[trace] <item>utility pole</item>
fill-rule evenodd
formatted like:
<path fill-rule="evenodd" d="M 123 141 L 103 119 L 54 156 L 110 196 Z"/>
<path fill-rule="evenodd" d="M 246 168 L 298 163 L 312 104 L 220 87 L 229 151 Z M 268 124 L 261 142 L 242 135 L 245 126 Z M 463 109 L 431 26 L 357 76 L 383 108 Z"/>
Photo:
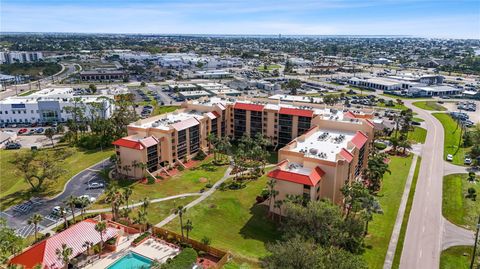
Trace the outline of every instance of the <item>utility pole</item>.
<path fill-rule="evenodd" d="M 470 269 L 473 269 L 473 267 L 475 259 L 477 244 L 478 236 L 480 225 L 480 215 L 477 223 L 475 238 L 475 240 L 473 252 L 471 260 Z"/>

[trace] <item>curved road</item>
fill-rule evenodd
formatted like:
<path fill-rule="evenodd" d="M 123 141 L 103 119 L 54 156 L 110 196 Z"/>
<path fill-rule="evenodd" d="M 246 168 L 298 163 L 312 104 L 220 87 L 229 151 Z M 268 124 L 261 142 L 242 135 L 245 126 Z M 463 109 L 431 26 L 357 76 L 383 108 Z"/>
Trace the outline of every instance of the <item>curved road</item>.
<path fill-rule="evenodd" d="M 420 166 L 419 175 L 412 207 L 406 232 L 405 239 L 400 264 L 400 268 L 439 268 L 439 264 L 444 221 L 441 210 L 442 202 L 442 189 L 444 165 L 443 154 L 444 133 L 442 124 L 428 112 L 412 105 L 412 101 L 406 101 L 405 104 L 425 120 L 425 124 L 427 131 L 426 141 L 423 147 L 422 153 L 422 161 Z"/>

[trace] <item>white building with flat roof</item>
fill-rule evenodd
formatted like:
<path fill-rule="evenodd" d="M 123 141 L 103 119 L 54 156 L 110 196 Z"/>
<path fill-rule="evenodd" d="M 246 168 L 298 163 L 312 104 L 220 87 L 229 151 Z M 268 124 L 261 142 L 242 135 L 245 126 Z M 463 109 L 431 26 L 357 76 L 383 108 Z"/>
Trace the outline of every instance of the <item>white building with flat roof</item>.
<path fill-rule="evenodd" d="M 71 88 L 48 88 L 26 96 L 19 96 L 9 97 L 0 101 L 0 123 L 5 124 L 32 123 L 64 122 L 73 117 L 68 111 L 67 107 L 82 107 L 84 111 L 84 117 L 90 117 L 93 115 L 97 115 L 103 118 L 109 118 L 113 112 L 114 108 L 113 99 L 114 95 L 77 95 L 75 91 Z M 91 103 L 99 103 L 103 105 L 101 109 L 92 106 Z"/>
<path fill-rule="evenodd" d="M 15 51 L 12 51 L 8 52 L 0 52 L 0 64 L 24 63 L 39 61 L 39 60 L 44 58 L 42 52 L 37 52 Z"/>

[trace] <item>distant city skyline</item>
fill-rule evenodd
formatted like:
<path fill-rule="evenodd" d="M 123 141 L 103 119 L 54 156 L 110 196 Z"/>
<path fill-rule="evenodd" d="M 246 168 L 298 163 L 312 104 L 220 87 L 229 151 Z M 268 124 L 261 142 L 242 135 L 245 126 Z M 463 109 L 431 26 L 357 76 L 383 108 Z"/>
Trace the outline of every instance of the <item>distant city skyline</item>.
<path fill-rule="evenodd" d="M 101 1 L 85 0 L 81 1 L 55 0 L 36 1 L 30 0 L 0 0 L 0 31 L 5 32 L 64 32 L 97 33 L 202 34 L 227 35 L 392 35 L 443 38 L 469 38 L 480 39 L 480 1 L 472 0 L 459 1 L 445 0 L 441 1 L 419 0 L 367 0 L 363 1 L 345 0 L 325 0 L 315 1 L 307 0 L 289 1 L 273 0 L 259 1 L 247 0 L 243 1 L 193 0 L 167 1 L 144 0 L 128 1 L 105 0 Z"/>

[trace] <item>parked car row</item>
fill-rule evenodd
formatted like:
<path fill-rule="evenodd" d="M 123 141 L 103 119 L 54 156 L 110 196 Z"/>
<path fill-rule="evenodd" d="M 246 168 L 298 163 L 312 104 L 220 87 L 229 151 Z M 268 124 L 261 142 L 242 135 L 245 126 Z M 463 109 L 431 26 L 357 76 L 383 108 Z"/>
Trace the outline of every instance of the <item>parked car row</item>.
<path fill-rule="evenodd" d="M 464 164 L 467 165 L 471 165 L 472 163 L 472 157 L 471 159 L 468 155 L 466 156 L 465 156 L 464 160 Z M 453 161 L 453 155 L 451 154 L 447 154 L 446 160 L 450 162 Z"/>
<path fill-rule="evenodd" d="M 36 134 L 42 134 L 45 130 L 45 129 L 41 127 L 39 128 L 33 128 L 29 130 L 26 128 L 22 128 L 16 132 L 20 135 L 23 134 L 27 134 L 31 135 Z"/>
<path fill-rule="evenodd" d="M 461 102 L 457 103 L 457 109 L 462 110 L 474 112 L 476 111 L 476 103 L 471 101 L 466 101 L 468 102 Z"/>
<path fill-rule="evenodd" d="M 50 122 L 42 123 L 34 122 L 32 123 L 2 123 L 0 124 L 0 128 L 17 128 L 36 127 L 47 127 L 49 126 L 53 127 L 57 127 L 59 123 L 55 122 Z"/>
<path fill-rule="evenodd" d="M 147 106 L 144 106 L 141 112 L 141 117 L 144 118 L 145 118 L 151 115 L 154 109 L 153 106 L 149 105 L 145 105 Z"/>

